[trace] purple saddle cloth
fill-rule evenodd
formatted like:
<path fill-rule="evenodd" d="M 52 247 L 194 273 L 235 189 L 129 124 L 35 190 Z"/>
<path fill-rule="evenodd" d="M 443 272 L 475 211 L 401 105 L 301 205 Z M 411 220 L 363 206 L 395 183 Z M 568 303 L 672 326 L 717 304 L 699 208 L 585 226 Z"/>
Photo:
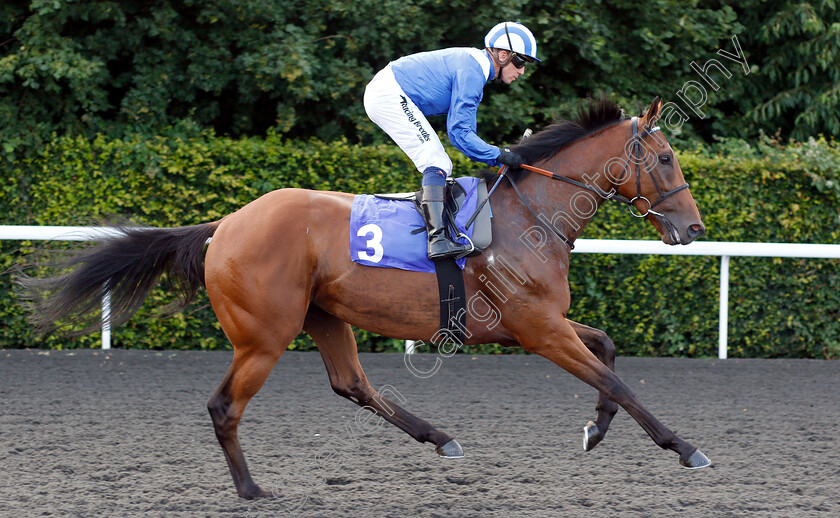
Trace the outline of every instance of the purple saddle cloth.
<path fill-rule="evenodd" d="M 372 195 L 357 195 L 352 203 L 350 226 L 350 251 L 352 260 L 362 265 L 422 272 L 435 272 L 434 263 L 427 258 L 427 234 L 425 230 L 412 235 L 413 230 L 421 227 L 425 228 L 423 218 L 416 210 L 412 201 L 382 199 Z M 463 228 L 476 209 L 478 178 L 469 177 L 455 179 L 467 192 L 464 202 L 455 219 L 457 229 L 471 238 L 475 223 L 468 229 Z M 463 270 L 467 258 L 461 258 L 455 262 Z M 461 237 L 458 241 L 464 244 L 469 242 Z"/>

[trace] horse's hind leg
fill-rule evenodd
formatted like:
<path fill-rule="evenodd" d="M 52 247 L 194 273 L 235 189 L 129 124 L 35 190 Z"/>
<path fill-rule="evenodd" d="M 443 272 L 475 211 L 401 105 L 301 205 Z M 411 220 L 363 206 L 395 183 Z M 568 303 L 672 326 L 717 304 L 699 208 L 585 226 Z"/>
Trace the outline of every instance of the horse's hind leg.
<path fill-rule="evenodd" d="M 603 439 L 607 432 L 610 424 L 619 407 L 614 401 L 610 400 L 604 392 L 599 392 L 598 401 L 596 407 L 596 420 L 588 422 L 584 428 L 583 441 L 583 447 L 584 451 L 590 451 Z M 605 332 L 567 319 L 577 335 L 587 348 L 608 368 L 614 372 L 615 356 L 615 346 L 611 340 Z"/>
<path fill-rule="evenodd" d="M 451 437 L 435 428 L 427 422 L 416 417 L 380 393 L 373 389 L 367 379 L 359 362 L 355 338 L 350 325 L 313 305 L 307 314 L 304 329 L 316 343 L 327 370 L 332 388 L 336 393 L 373 412 L 407 433 L 419 442 L 431 442 L 436 445 L 436 452 L 443 457 L 455 458 L 463 457 L 463 452 L 459 444 Z M 363 423 L 372 423 L 360 411 L 357 415 L 355 421 L 356 428 L 365 433 L 375 426 L 363 426 Z M 391 390 L 397 398 L 402 396 Z"/>
<path fill-rule="evenodd" d="M 227 460 L 239 496 L 248 499 L 272 496 L 269 492 L 262 490 L 252 479 L 238 439 L 238 424 L 247 403 L 259 390 L 279 358 L 280 354 L 259 353 L 248 352 L 241 354 L 235 354 L 234 359 L 221 384 L 208 402 L 208 409 L 214 424 L 215 432 Z"/>
<path fill-rule="evenodd" d="M 208 402 L 208 409 L 214 424 L 215 432 L 227 460 L 239 496 L 248 499 L 272 496 L 270 492 L 262 490 L 252 479 L 238 439 L 238 423 L 247 404 L 260 389 L 287 346 L 300 331 L 303 318 L 302 310 L 296 319 L 291 308 L 287 320 L 269 328 L 251 313 L 227 301 L 218 300 L 214 307 L 224 330 L 234 347 L 234 358 L 222 382 Z"/>

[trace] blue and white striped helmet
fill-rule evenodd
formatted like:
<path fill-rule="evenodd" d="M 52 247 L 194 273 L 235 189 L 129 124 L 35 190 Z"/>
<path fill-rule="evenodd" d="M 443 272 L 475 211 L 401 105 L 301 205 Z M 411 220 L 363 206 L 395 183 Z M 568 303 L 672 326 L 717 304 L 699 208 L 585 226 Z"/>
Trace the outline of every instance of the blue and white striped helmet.
<path fill-rule="evenodd" d="M 485 47 L 490 48 L 494 48 L 512 51 L 539 63 L 541 60 L 537 58 L 537 43 L 531 31 L 523 25 L 516 22 L 502 22 L 493 27 L 488 33 L 485 38 Z"/>

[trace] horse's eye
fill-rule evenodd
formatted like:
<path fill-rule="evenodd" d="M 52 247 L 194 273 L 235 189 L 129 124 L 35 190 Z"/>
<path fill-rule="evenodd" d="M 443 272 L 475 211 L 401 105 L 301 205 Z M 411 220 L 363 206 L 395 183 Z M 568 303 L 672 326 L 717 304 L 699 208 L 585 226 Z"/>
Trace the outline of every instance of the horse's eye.
<path fill-rule="evenodd" d="M 671 157 L 668 155 L 663 155 L 659 157 L 660 164 L 667 165 L 671 164 Z"/>

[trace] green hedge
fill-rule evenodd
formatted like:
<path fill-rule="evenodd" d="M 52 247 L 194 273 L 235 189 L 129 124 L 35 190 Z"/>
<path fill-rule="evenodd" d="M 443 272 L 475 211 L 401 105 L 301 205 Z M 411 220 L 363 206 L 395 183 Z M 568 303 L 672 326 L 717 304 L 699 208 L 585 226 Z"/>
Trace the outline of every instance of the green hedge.
<path fill-rule="evenodd" d="M 153 226 L 182 226 L 218 219 L 263 194 L 284 186 L 363 193 L 414 190 L 419 187 L 420 176 L 397 146 L 351 146 L 345 141 L 285 141 L 275 134 L 264 138 L 233 139 L 218 137 L 187 124 L 169 130 L 166 136 L 111 139 L 101 135 L 92 140 L 81 137 L 55 137 L 41 153 L 16 163 L 2 191 L 0 206 L 5 213 L 4 224 L 33 225 L 89 225 L 115 215 Z M 217 349 L 230 347 L 214 316 L 203 291 L 188 311 L 163 320 L 156 311 L 173 298 L 164 289 L 155 289 L 138 315 L 112 333 L 115 348 L 190 348 Z M 99 335 L 71 338 L 53 335 L 40 339 L 33 336 L 12 288 L 9 274 L 0 279 L 0 316 L 5 324 L 0 329 L 0 348 L 27 347 L 75 348 L 97 346 Z M 394 351 L 403 349 L 403 342 L 358 330 L 360 351 Z M 41 243 L 3 241 L 2 270 L 25 261 L 30 248 Z M 477 166 L 455 151 L 451 152 L 457 170 L 467 174 Z M 314 347 L 310 339 L 302 335 L 290 348 L 309 349 Z"/>
<path fill-rule="evenodd" d="M 181 226 L 217 219 L 264 193 L 283 186 L 362 192 L 402 191 L 418 188 L 419 176 L 396 146 L 360 147 L 343 142 L 285 141 L 278 136 L 233 140 L 184 126 L 157 137 L 106 138 L 56 137 L 40 154 L 15 163 L 3 188 L 0 204 L 6 215 L 4 224 L 71 225 L 96 223 L 96 219 L 116 214 L 154 226 Z M 840 207 L 840 145 L 821 139 L 784 146 L 765 138 L 759 145 L 727 140 L 711 149 L 685 150 L 678 157 L 707 225 L 707 240 L 824 243 L 838 242 Z M 716 354 L 719 259 L 712 257 L 647 256 L 573 254 L 571 273 L 573 300 L 570 318 L 604 329 L 612 336 L 623 355 L 711 356 Z M 733 257 L 730 276 L 730 355 L 752 357 L 840 357 L 840 306 L 838 261 Z M 229 348 L 203 294 L 190 310 L 165 320 L 155 313 L 171 296 L 161 289 L 154 291 L 140 313 L 112 334 L 116 348 Z M 33 337 L 5 274 L 0 281 L 0 347 L 95 347 L 99 336 L 69 338 L 52 335 L 42 340 Z M 621 207 L 604 205 L 583 238 L 657 239 L 652 226 L 629 217 Z M 360 351 L 402 350 L 401 342 L 357 330 Z M 30 243 L 2 242 L 2 268 L 25 261 Z M 478 168 L 455 151 L 456 172 L 467 174 Z M 465 347 L 465 352 L 498 352 L 499 346 Z M 312 342 L 302 335 L 292 348 L 311 349 Z"/>

